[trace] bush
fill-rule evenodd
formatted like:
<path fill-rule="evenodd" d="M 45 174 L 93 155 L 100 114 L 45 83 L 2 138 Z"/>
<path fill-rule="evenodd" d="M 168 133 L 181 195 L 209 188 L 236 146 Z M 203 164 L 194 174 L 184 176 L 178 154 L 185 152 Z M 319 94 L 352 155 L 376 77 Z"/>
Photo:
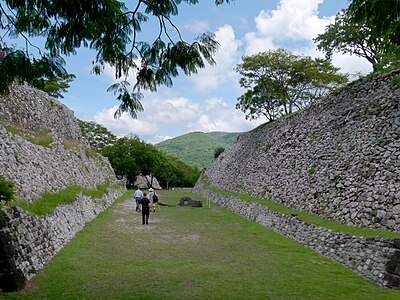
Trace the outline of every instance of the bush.
<path fill-rule="evenodd" d="M 214 150 L 214 158 L 215 160 L 218 156 L 219 158 L 220 153 L 221 155 L 223 151 L 224 152 L 225 149 L 222 147 L 218 147 L 218 148 Z"/>
<path fill-rule="evenodd" d="M 0 204 L 5 204 L 11 201 L 14 195 L 14 183 L 11 181 L 7 181 L 3 175 L 0 175 Z"/>

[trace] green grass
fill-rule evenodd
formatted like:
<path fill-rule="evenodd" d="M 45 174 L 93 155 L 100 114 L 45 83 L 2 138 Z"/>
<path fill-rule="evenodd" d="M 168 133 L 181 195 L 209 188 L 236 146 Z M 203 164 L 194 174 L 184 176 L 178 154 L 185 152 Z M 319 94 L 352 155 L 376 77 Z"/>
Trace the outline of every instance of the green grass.
<path fill-rule="evenodd" d="M 8 124 L 9 125 L 4 125 L 5 129 L 9 132 L 15 135 L 17 135 L 31 142 L 31 143 L 45 147 L 49 147 L 53 140 L 49 132 L 49 130 L 45 129 L 40 129 L 32 132 L 25 129 L 13 126 Z"/>
<path fill-rule="evenodd" d="M 108 184 L 99 184 L 96 189 L 89 189 L 79 186 L 75 185 L 69 186 L 63 190 L 57 193 L 45 193 L 42 197 L 38 199 L 34 199 L 33 203 L 28 203 L 22 200 L 17 200 L 13 201 L 8 205 L 15 205 L 30 213 L 39 216 L 43 216 L 52 213 L 56 207 L 63 204 L 67 204 L 75 201 L 79 193 L 89 196 L 93 198 L 101 198 L 107 191 Z"/>
<path fill-rule="evenodd" d="M 133 191 L 129 191 L 109 209 L 101 214 L 84 228 L 63 250 L 59 252 L 40 274 L 29 284 L 29 288 L 22 292 L 3 295 L 4 299 L 342 299 L 400 299 L 400 291 L 383 289 L 355 274 L 345 267 L 320 256 L 303 246 L 214 204 L 210 208 L 172 207 L 163 207 L 155 213 L 151 213 L 149 226 L 141 225 L 140 216 L 134 209 Z M 182 195 L 191 195 L 184 191 L 159 191 L 160 201 L 176 205 Z"/>
<path fill-rule="evenodd" d="M 315 215 L 310 214 L 305 212 L 298 211 L 287 207 L 274 201 L 270 200 L 261 199 L 252 197 L 246 194 L 242 194 L 233 192 L 222 191 L 207 184 L 204 187 L 214 192 L 227 196 L 235 196 L 244 201 L 249 202 L 256 202 L 261 204 L 265 206 L 271 210 L 271 211 L 288 215 L 296 214 L 298 219 L 304 222 L 312 224 L 332 230 L 336 232 L 340 232 L 349 234 L 357 236 L 374 237 L 379 236 L 383 237 L 396 238 L 400 238 L 400 234 L 393 232 L 389 231 L 385 231 L 363 228 L 348 226 L 332 221 L 321 218 Z"/>

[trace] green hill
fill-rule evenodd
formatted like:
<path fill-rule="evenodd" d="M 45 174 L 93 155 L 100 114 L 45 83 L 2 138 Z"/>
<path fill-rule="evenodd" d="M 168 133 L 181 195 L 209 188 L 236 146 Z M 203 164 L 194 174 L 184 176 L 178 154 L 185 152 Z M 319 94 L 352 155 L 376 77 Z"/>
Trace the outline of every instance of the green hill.
<path fill-rule="evenodd" d="M 210 165 L 214 158 L 214 151 L 219 147 L 227 148 L 228 147 L 235 142 L 237 137 L 241 133 L 215 132 L 204 133 L 202 132 L 193 132 L 177 137 L 164 141 L 155 145 L 155 147 L 164 151 L 168 154 L 177 158 L 193 166 L 197 166 L 200 170 Z"/>

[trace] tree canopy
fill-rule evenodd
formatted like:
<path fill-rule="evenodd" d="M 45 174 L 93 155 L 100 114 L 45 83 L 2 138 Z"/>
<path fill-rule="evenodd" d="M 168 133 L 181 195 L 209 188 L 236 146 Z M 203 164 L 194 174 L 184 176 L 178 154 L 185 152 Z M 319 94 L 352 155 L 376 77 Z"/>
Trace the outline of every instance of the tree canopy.
<path fill-rule="evenodd" d="M 148 183 L 150 188 L 152 185 L 152 178 L 156 177 L 160 183 L 177 186 L 193 186 L 197 180 L 200 173 L 199 168 L 194 168 L 175 158 L 167 155 L 150 144 L 140 140 L 136 135 L 131 137 L 125 137 L 117 140 L 113 145 L 104 147 L 102 151 L 103 155 L 109 158 L 111 164 L 114 169 L 117 176 L 122 176 L 126 178 L 126 183 L 128 187 L 133 187 L 137 176 L 141 175 L 145 176 L 149 175 L 151 179 Z"/>
<path fill-rule="evenodd" d="M 236 107 L 246 113 L 246 118 L 256 119 L 264 115 L 270 122 L 279 117 L 293 112 L 309 105 L 321 97 L 347 82 L 347 76 L 338 73 L 338 68 L 334 67 L 328 59 L 313 59 L 310 57 L 300 56 L 283 49 L 279 49 L 260 53 L 255 55 L 243 57 L 243 62 L 237 65 L 236 71 L 241 74 L 240 85 L 246 90 L 244 94 L 239 97 Z"/>
<path fill-rule="evenodd" d="M 113 134 L 105 127 L 92 121 L 88 122 L 82 120 L 78 120 L 81 131 L 83 136 L 87 138 L 92 148 L 97 149 L 95 150 L 101 151 L 105 146 L 109 146 L 113 145 L 116 141 L 117 137 Z"/>
<path fill-rule="evenodd" d="M 171 18 L 178 14 L 178 6 L 183 2 L 192 5 L 197 4 L 199 0 L 138 0 L 128 6 L 123 2 L 116 0 L 81 0 L 59 1 L 37 0 L 4 0 L 0 6 L 0 28 L 3 32 L 2 37 L 2 47 L 6 47 L 5 39 L 19 37 L 26 40 L 26 49 L 19 54 L 24 54 L 23 62 L 33 64 L 37 60 L 32 50 L 36 51 L 40 57 L 51 57 L 49 68 L 56 72 L 63 71 L 59 63 L 61 55 L 75 54 L 78 48 L 83 47 L 94 49 L 96 54 L 93 64 L 93 73 L 100 74 L 108 64 L 115 69 L 115 78 L 121 80 L 108 89 L 115 92 L 120 104 L 115 116 L 128 112 L 135 118 L 137 112 L 143 110 L 141 102 L 143 90 L 155 91 L 159 85 L 171 86 L 173 77 L 177 76 L 180 70 L 187 75 L 196 73 L 199 68 L 203 68 L 206 62 L 214 64 L 213 56 L 219 45 L 213 33 L 208 32 L 200 35 L 192 42 L 186 42 Z M 9 80 L 1 83 L 0 91 L 6 91 L 10 81 L 27 79 L 25 74 L 8 68 Z M 153 37 L 146 36 L 142 38 L 140 34 L 143 28 L 150 20 L 156 21 L 159 27 Z M 45 39 L 44 50 L 31 43 L 31 37 L 41 37 Z M 131 89 L 127 78 L 132 70 L 136 77 L 136 82 Z M 215 4 L 219 5 L 230 0 L 215 0 Z M 47 76 L 46 71 L 42 70 L 36 76 Z"/>
<path fill-rule="evenodd" d="M 366 59 L 372 64 L 374 71 L 387 68 L 396 63 L 396 60 L 399 60 L 400 48 L 392 43 L 388 48 L 388 36 L 382 35 L 377 35 L 370 23 L 366 23 L 361 21 L 356 21 L 353 10 L 342 10 L 335 18 L 335 22 L 327 26 L 324 33 L 317 36 L 314 40 L 317 44 L 317 48 L 325 53 L 327 58 L 331 58 L 334 52 L 349 53 Z"/>
<path fill-rule="evenodd" d="M 395 45 L 400 46 L 400 0 L 352 0 L 349 9 L 356 23 L 362 23 L 367 25 L 371 30 L 371 34 L 376 37 L 386 37 L 384 43 L 386 47 L 391 47 L 391 45 Z"/>

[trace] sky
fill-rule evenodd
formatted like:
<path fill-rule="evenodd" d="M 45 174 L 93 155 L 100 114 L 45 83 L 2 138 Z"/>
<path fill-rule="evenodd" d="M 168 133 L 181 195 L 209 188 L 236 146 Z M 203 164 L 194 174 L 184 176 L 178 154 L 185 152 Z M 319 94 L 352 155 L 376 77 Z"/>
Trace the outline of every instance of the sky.
<path fill-rule="evenodd" d="M 191 41 L 201 33 L 208 31 L 214 32 L 221 46 L 215 56 L 217 64 L 200 69 L 198 73 L 189 77 L 183 74 L 174 79 L 173 87 L 159 87 L 155 93 L 145 92 L 142 101 L 144 112 L 138 114 L 137 119 L 132 119 L 128 113 L 118 119 L 114 119 L 114 114 L 119 104 L 113 92 L 107 92 L 107 88 L 115 82 L 113 69 L 109 68 L 99 77 L 91 73 L 91 64 L 95 53 L 85 49 L 79 49 L 77 54 L 66 58 L 66 69 L 77 76 L 68 91 L 60 101 L 69 107 L 79 119 L 97 122 L 119 137 L 134 134 L 143 140 L 154 144 L 164 140 L 195 131 L 208 132 L 212 131 L 241 132 L 248 131 L 267 121 L 263 118 L 251 121 L 245 119 L 245 113 L 235 108 L 237 98 L 244 93 L 239 84 L 239 75 L 233 70 L 244 56 L 279 48 L 285 48 L 297 54 L 323 58 L 323 53 L 317 50 L 312 38 L 324 32 L 326 26 L 334 21 L 334 16 L 342 9 L 348 7 L 349 0 L 237 0 L 229 4 L 215 6 L 214 0 L 201 0 L 199 4 L 190 6 L 183 2 L 179 7 L 179 15 L 172 19 L 186 41 Z M 370 65 L 366 60 L 348 55 L 334 54 L 333 64 L 341 68 L 341 72 L 352 74 L 361 73 L 366 74 L 372 70 Z M 150 29 L 143 28 L 143 32 L 153 39 Z"/>

